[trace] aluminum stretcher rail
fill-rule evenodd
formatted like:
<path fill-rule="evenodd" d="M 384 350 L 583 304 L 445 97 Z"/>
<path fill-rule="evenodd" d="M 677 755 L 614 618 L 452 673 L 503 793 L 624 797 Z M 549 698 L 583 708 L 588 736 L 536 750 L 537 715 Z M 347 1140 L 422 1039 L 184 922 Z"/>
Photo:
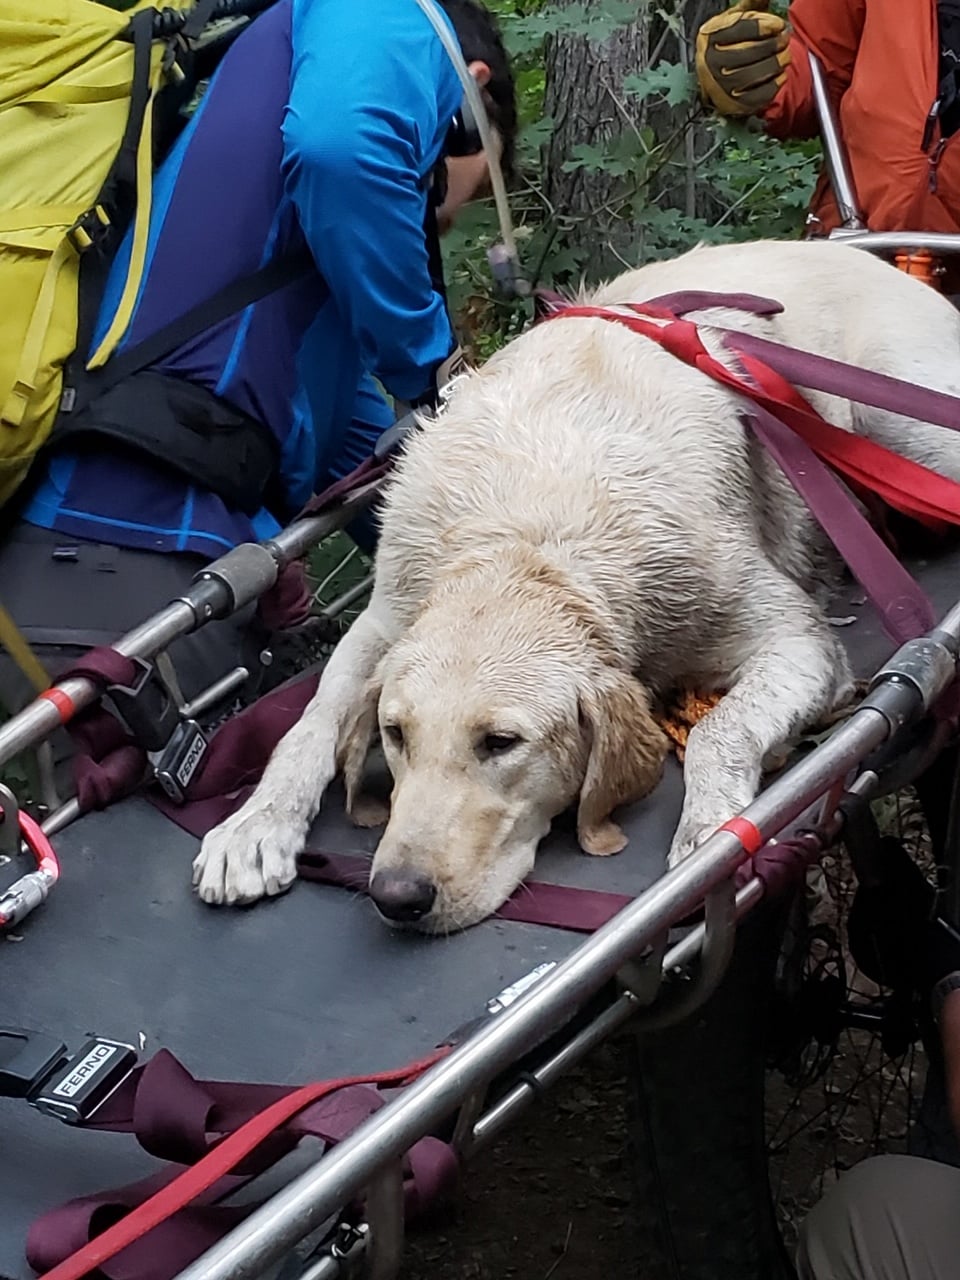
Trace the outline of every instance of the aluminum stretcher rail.
<path fill-rule="evenodd" d="M 754 877 L 735 895 L 732 875 L 748 855 L 739 839 L 727 830 L 711 836 L 688 860 L 665 875 L 502 1012 L 180 1274 L 179 1280 L 253 1280 L 365 1190 L 371 1231 L 354 1239 L 352 1248 L 370 1251 L 367 1275 L 393 1275 L 403 1224 L 398 1221 L 402 1155 L 410 1146 L 461 1107 L 474 1107 L 466 1147 L 484 1144 L 533 1098 L 535 1085 L 521 1082 L 482 1115 L 483 1090 L 495 1077 L 568 1021 L 572 1013 L 618 975 L 627 985 L 621 997 L 539 1069 L 538 1083 L 549 1083 L 627 1019 L 636 1016 L 661 1024 L 689 1014 L 716 986 L 730 956 L 736 920 L 758 903 L 764 890 Z M 773 782 L 741 815 L 769 841 L 820 803 L 824 837 L 836 830 L 836 807 L 844 793 L 868 794 L 878 778 L 867 772 L 849 788 L 844 782 L 870 755 L 928 712 L 954 680 L 960 643 L 960 603 L 929 636 L 905 644 L 875 677 L 870 693 L 827 741 Z M 657 1000 L 662 975 L 693 960 L 699 950 L 702 959 L 694 981 Z M 664 944 L 669 929 L 705 902 L 705 921 L 667 952 Z M 300 1280 L 324 1280 L 338 1276 L 346 1253 L 342 1247 L 304 1272 Z M 652 947 L 655 972 L 635 958 Z"/>
<path fill-rule="evenodd" d="M 740 837 L 729 831 L 715 834 L 683 865 L 667 873 L 610 922 L 434 1068 L 180 1274 L 180 1280 L 253 1280 L 324 1224 L 331 1224 L 359 1190 L 365 1192 L 368 1223 L 358 1228 L 341 1228 L 324 1255 L 307 1266 L 298 1280 L 332 1280 L 361 1264 L 367 1276 L 395 1275 L 403 1242 L 400 1158 L 412 1143 L 457 1111 L 457 1146 L 463 1155 L 487 1144 L 550 1084 L 630 1018 L 649 1029 L 680 1020 L 702 1005 L 722 978 L 731 955 L 737 921 L 762 900 L 765 886 L 756 875 L 735 891 L 733 874 L 748 856 Z M 829 740 L 778 779 L 739 816 L 766 840 L 784 836 L 801 821 L 824 846 L 842 825 L 839 807 L 845 796 L 868 797 L 881 786 L 875 773 L 861 768 L 878 747 L 896 745 L 954 680 L 960 640 L 960 603 L 928 637 L 905 644 L 875 677 L 870 694 Z M 298 522 L 266 543 L 240 546 L 199 573 L 195 587 L 116 643 L 121 654 L 152 660 L 172 641 L 255 600 L 275 582 L 280 567 L 304 553 L 372 501 L 379 486 L 374 483 L 321 516 Z M 54 686 L 62 698 L 40 699 L 0 729 L 0 766 L 24 749 L 38 744 L 70 714 L 96 701 L 99 691 L 90 680 L 73 679 Z M 485 1110 L 485 1089 L 495 1077 L 559 1029 L 614 977 L 621 995 Z M 833 236 L 877 252 L 921 247 L 960 251 L 960 237 L 868 232 L 849 224 Z M 704 903 L 704 921 L 668 949 L 668 930 Z M 45 822 L 47 832 L 60 830 L 80 814 L 73 801 Z M 694 965 L 692 980 L 676 977 Z"/>
<path fill-rule="evenodd" d="M 548 1085 L 630 1018 L 649 1028 L 678 1021 L 703 1004 L 723 977 L 732 951 L 737 920 L 761 901 L 765 888 L 756 875 L 735 893 L 733 874 L 748 855 L 736 833 L 722 832 L 709 839 L 691 859 L 667 874 L 452 1055 L 371 1120 L 181 1275 L 188 1279 L 255 1276 L 349 1203 L 356 1191 L 365 1188 L 370 1230 L 341 1238 L 335 1250 L 304 1273 L 312 1280 L 336 1276 L 349 1259 L 364 1254 L 370 1275 L 391 1275 L 398 1259 L 402 1230 L 397 1214 L 401 1156 L 411 1143 L 459 1108 L 459 1148 L 464 1155 L 492 1139 Z M 824 845 L 839 828 L 838 805 L 845 794 L 869 795 L 879 781 L 870 771 L 850 780 L 871 754 L 917 721 L 953 680 L 960 643 L 960 603 L 928 637 L 909 642 L 877 673 L 869 696 L 827 742 L 779 778 L 740 816 L 766 839 L 782 836 L 799 819 L 817 830 Z M 124 638 L 117 647 L 128 654 L 154 658 L 174 637 L 245 604 L 271 585 L 278 566 L 342 523 L 374 495 L 367 491 L 327 516 L 295 525 L 264 546 L 243 546 L 201 572 L 196 587 Z M 501 1072 L 563 1026 L 614 976 L 623 988 L 618 998 L 485 1111 L 484 1088 Z M 52 722 L 42 701 L 0 729 L 0 762 L 44 737 Z M 705 921 L 667 950 L 667 931 L 706 900 Z M 87 681 L 73 680 L 62 686 L 78 707 L 94 700 L 97 690 Z M 66 809 L 46 823 L 61 828 L 77 814 Z M 693 965 L 693 979 L 675 980 L 675 971 Z M 636 957 L 649 947 L 653 953 L 641 963 Z"/>
<path fill-rule="evenodd" d="M 382 482 L 376 481 L 353 492 L 329 511 L 312 518 L 296 521 L 274 537 L 261 543 L 243 543 L 198 573 L 192 588 L 117 641 L 113 647 L 124 656 L 153 661 L 173 642 L 210 622 L 230 615 L 258 599 L 273 586 L 282 567 L 304 556 L 326 536 L 344 527 L 373 501 Z M 92 680 L 77 676 L 57 683 L 0 726 L 0 768 L 24 750 L 32 749 L 102 695 Z M 81 815 L 75 801 L 70 801 L 43 823 L 44 832 L 53 834 Z M 221 681 L 199 695 L 186 710 L 194 716 L 218 695 Z M 342 603 L 348 604 L 358 590 L 352 589 Z"/>
<path fill-rule="evenodd" d="M 341 1237 L 335 1250 L 304 1273 L 311 1280 L 337 1276 L 341 1265 L 363 1253 L 372 1275 L 390 1275 L 398 1257 L 403 1224 L 396 1220 L 401 1155 L 418 1138 L 459 1108 L 459 1148 L 463 1154 L 486 1144 L 551 1083 L 631 1017 L 650 1028 L 679 1020 L 704 1002 L 722 978 L 731 955 L 737 920 L 760 902 L 765 888 L 756 875 L 735 893 L 733 875 L 748 854 L 734 832 L 713 835 L 686 863 L 666 874 L 519 999 L 331 1152 L 183 1273 L 185 1280 L 253 1277 L 342 1209 L 359 1189 L 365 1189 L 371 1230 Z M 869 795 L 879 782 L 871 771 L 853 777 L 875 750 L 903 736 L 953 681 L 960 647 L 960 603 L 929 636 L 906 643 L 876 675 L 869 695 L 830 739 L 771 784 L 741 815 L 765 840 L 780 836 L 799 820 L 818 831 L 824 845 L 839 827 L 838 805 L 845 794 Z M 195 588 L 118 642 L 122 652 L 155 657 L 171 639 L 245 603 L 270 586 L 278 566 L 348 519 L 373 494 L 365 492 L 329 515 L 290 527 L 265 547 L 242 547 L 203 571 Z M 618 977 L 622 994 L 485 1111 L 483 1090 L 496 1076 L 560 1028 L 613 977 Z M 0 729 L 0 763 L 49 732 L 46 707 L 35 705 Z M 706 901 L 705 921 L 667 949 L 667 931 Z M 79 707 L 93 700 L 97 690 L 77 679 L 63 686 Z M 64 826 L 75 814 L 59 812 L 47 826 Z M 676 971 L 696 963 L 692 979 L 676 980 Z M 652 953 L 642 963 L 636 959 L 648 947 Z"/>
<path fill-rule="evenodd" d="M 826 166 L 840 215 L 841 225 L 829 233 L 829 238 L 882 254 L 925 249 L 935 253 L 952 254 L 960 252 L 960 234 L 922 231 L 869 232 L 856 192 L 851 169 L 835 109 L 831 100 L 822 66 L 816 55 L 808 51 L 815 107 L 817 113 Z"/>

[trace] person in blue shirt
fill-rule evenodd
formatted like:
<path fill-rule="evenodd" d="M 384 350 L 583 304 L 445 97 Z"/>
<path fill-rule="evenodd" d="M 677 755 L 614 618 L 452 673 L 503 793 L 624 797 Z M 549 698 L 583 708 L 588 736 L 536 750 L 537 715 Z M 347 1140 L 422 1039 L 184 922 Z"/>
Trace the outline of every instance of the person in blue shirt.
<path fill-rule="evenodd" d="M 487 182 L 488 164 L 482 149 L 454 146 L 464 90 L 437 33 L 415 0 L 279 0 L 250 24 L 228 52 L 184 132 L 155 176 L 146 264 L 130 322 L 112 359 L 118 359 L 234 282 L 290 260 L 305 263 L 296 276 L 126 378 L 84 407 L 44 465 L 0 543 L 0 599 L 52 673 L 89 645 L 110 642 L 187 587 L 201 565 L 243 541 L 269 538 L 316 492 L 357 466 L 396 415 L 381 388 L 397 401 L 428 406 L 435 396 L 437 372 L 456 348 L 438 267 L 436 235 Z M 438 0 L 483 96 L 504 169 L 509 171 L 516 125 L 515 85 L 493 17 L 475 0 Z M 270 638 L 248 612 L 181 640 L 171 651 L 186 699 L 239 663 L 262 676 L 261 653 Z M 129 263 L 129 233 L 109 273 L 93 343 L 97 346 L 114 317 Z M 14 710 L 29 693 L 11 662 L 0 662 L 0 702 Z"/>

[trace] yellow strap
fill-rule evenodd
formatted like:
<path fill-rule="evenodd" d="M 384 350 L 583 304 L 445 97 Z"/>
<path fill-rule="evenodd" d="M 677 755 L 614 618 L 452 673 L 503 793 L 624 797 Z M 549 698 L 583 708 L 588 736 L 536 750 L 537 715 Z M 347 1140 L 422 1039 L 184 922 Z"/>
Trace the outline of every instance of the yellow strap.
<path fill-rule="evenodd" d="M 42 361 L 42 351 L 53 312 L 56 298 L 56 288 L 60 270 L 68 258 L 75 250 L 68 236 L 64 236 L 50 257 L 22 348 L 13 386 L 0 413 L 1 424 L 16 427 L 20 425 L 35 387 L 37 373 Z"/>
<path fill-rule="evenodd" d="M 50 687 L 51 681 L 43 666 L 9 614 L 0 603 L 0 644 L 8 653 L 16 665 L 38 694 Z"/>
<path fill-rule="evenodd" d="M 81 85 L 59 82 L 38 90 L 30 91 L 6 106 L 20 106 L 42 104 L 55 104 L 74 105 L 91 104 L 117 100 L 130 95 L 130 82 L 123 82 L 107 85 Z"/>
<path fill-rule="evenodd" d="M 93 370 L 105 364 L 130 323 L 144 269 L 150 222 L 153 166 L 152 137 L 153 104 L 157 82 L 153 83 L 144 114 L 144 121 L 138 144 L 136 174 L 137 201 L 134 220 L 130 262 L 124 287 L 113 319 L 101 342 L 89 361 L 87 368 Z"/>
<path fill-rule="evenodd" d="M 33 228 L 47 228 L 72 225 L 87 209 L 88 205 L 75 203 L 26 206 L 8 212 L 0 216 L 0 234 L 20 231 Z"/>

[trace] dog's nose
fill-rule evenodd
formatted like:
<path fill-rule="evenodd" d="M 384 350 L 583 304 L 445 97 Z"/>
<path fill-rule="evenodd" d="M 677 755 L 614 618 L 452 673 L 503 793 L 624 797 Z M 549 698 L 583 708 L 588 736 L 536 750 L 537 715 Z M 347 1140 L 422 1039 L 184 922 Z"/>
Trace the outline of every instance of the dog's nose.
<path fill-rule="evenodd" d="M 425 876 L 417 872 L 400 868 L 376 873 L 371 880 L 369 888 L 370 896 L 383 916 L 391 920 L 405 923 L 418 921 L 428 914 L 436 898 L 436 886 Z"/>

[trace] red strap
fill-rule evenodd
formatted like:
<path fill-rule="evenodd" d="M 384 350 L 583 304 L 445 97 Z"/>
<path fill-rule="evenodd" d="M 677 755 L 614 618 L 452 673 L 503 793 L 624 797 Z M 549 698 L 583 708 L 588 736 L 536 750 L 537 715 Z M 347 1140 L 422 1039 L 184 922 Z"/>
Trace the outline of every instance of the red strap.
<path fill-rule="evenodd" d="M 686 363 L 774 413 L 795 430 L 823 460 L 852 481 L 878 494 L 888 505 L 908 516 L 928 521 L 932 519 L 960 525 L 960 484 L 871 441 L 838 428 L 824 420 L 788 381 L 763 362 L 739 350 L 736 355 L 752 382 L 748 381 L 720 363 L 705 349 L 695 323 L 677 319 L 661 308 L 627 304 L 631 313 L 593 306 L 578 306 L 555 312 L 548 320 L 566 317 L 590 317 L 616 322 L 654 341 Z"/>
<path fill-rule="evenodd" d="M 189 1204 L 226 1174 L 293 1116 L 311 1104 L 337 1090 L 356 1084 L 403 1085 L 410 1083 L 449 1052 L 449 1046 L 434 1051 L 423 1059 L 391 1071 L 311 1084 L 296 1090 L 265 1109 L 223 1140 L 206 1155 L 118 1222 L 43 1276 L 40 1280 L 80 1280 Z"/>

